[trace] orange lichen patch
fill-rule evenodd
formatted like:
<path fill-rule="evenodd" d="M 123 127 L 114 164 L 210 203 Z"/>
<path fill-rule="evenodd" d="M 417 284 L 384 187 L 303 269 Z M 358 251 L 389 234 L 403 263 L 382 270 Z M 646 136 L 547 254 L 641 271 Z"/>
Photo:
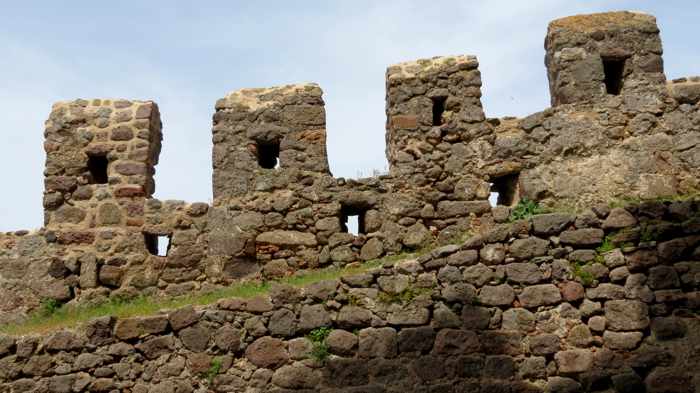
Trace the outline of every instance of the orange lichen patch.
<path fill-rule="evenodd" d="M 622 12 L 611 12 L 570 16 L 552 21 L 549 25 L 549 30 L 557 28 L 587 32 L 602 29 L 621 29 L 634 27 L 638 28 L 642 25 L 651 23 L 655 25 L 655 18 L 649 14 L 638 12 L 620 11 Z"/>
<path fill-rule="evenodd" d="M 311 130 L 303 131 L 300 135 L 300 140 L 305 141 L 311 143 L 320 144 L 324 144 L 326 140 L 326 134 L 325 129 L 319 129 L 315 130 Z"/>

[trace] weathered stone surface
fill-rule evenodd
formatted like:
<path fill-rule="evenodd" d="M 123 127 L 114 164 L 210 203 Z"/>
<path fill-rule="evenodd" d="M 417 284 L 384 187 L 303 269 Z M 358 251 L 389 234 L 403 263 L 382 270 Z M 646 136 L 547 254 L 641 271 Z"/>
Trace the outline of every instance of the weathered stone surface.
<path fill-rule="evenodd" d="M 185 347 L 194 352 L 202 352 L 207 349 L 210 339 L 211 330 L 200 324 L 185 328 L 177 334 Z"/>
<path fill-rule="evenodd" d="M 505 248 L 502 244 L 498 243 L 496 244 L 489 244 L 483 247 L 480 251 L 480 257 L 483 262 L 487 265 L 494 265 L 502 263 L 504 261 L 506 252 Z"/>
<path fill-rule="evenodd" d="M 548 214 L 543 214 L 537 215 L 532 218 L 533 230 L 537 235 L 550 235 L 557 234 L 561 232 L 574 222 L 575 217 L 568 214 L 556 213 L 550 213 Z"/>
<path fill-rule="evenodd" d="M 658 318 L 654 318 L 651 322 L 651 329 L 653 334 L 657 340 L 669 340 L 684 337 L 687 332 L 687 328 L 686 324 L 682 318 L 672 317 L 660 317 Z"/>
<path fill-rule="evenodd" d="M 136 348 L 141 352 L 149 359 L 155 359 L 162 355 L 172 352 L 174 345 L 174 341 L 172 336 L 157 336 L 159 337 L 154 337 L 136 345 Z"/>
<path fill-rule="evenodd" d="M 424 327 L 408 328 L 400 329 L 397 339 L 398 343 L 398 349 L 400 353 L 409 352 L 419 352 L 424 353 L 428 352 L 432 349 L 436 334 L 434 329 L 428 325 Z"/>
<path fill-rule="evenodd" d="M 549 242 L 543 239 L 535 237 L 527 237 L 529 238 L 515 240 L 509 247 L 510 255 L 517 259 L 530 259 L 539 256 L 545 255 L 546 253 Z"/>
<path fill-rule="evenodd" d="M 570 378 L 556 376 L 548 378 L 545 388 L 545 393 L 578 393 L 583 391 L 580 383 L 575 380 Z"/>
<path fill-rule="evenodd" d="M 608 328 L 615 331 L 624 331 L 645 329 L 649 324 L 648 307 L 644 302 L 633 300 L 610 300 L 605 303 L 604 307 Z"/>
<path fill-rule="evenodd" d="M 326 344 L 327 344 L 330 352 L 339 355 L 352 355 L 357 348 L 358 344 L 358 336 L 350 332 L 340 329 L 335 329 L 331 331 L 326 340 Z"/>
<path fill-rule="evenodd" d="M 555 354 L 555 359 L 559 372 L 563 374 L 584 372 L 590 370 L 593 364 L 593 355 L 589 350 L 579 349 L 575 349 L 573 350 L 568 350 L 559 352 Z"/>
<path fill-rule="evenodd" d="M 50 351 L 67 351 L 80 350 L 85 344 L 85 340 L 74 332 L 66 331 L 60 331 L 51 335 L 44 343 L 45 348 Z"/>
<path fill-rule="evenodd" d="M 358 337 L 359 338 L 358 355 L 364 358 L 376 357 L 389 358 L 396 356 L 397 352 L 397 346 L 396 331 L 392 328 L 387 327 L 383 328 L 368 328 L 360 330 Z"/>
<path fill-rule="evenodd" d="M 680 286 L 680 281 L 676 271 L 672 266 L 656 266 L 649 269 L 648 279 L 647 283 L 651 289 L 662 289 L 675 288 Z"/>
<path fill-rule="evenodd" d="M 315 236 L 309 233 L 294 231 L 288 231 L 276 230 L 278 231 L 264 232 L 257 236 L 256 242 L 263 243 L 286 246 L 294 246 L 298 245 L 309 246 L 314 246 L 317 244 Z"/>
<path fill-rule="evenodd" d="M 513 288 L 507 284 L 502 284 L 497 286 L 492 286 L 488 285 L 481 288 L 478 296 L 481 303 L 486 305 L 495 306 L 499 306 L 510 305 L 516 297 Z"/>
<path fill-rule="evenodd" d="M 640 332 L 620 332 L 606 331 L 603 336 L 605 346 L 613 350 L 631 350 L 637 347 L 644 335 Z"/>
<path fill-rule="evenodd" d="M 304 305 L 301 309 L 298 326 L 301 331 L 309 331 L 316 328 L 326 326 L 330 326 L 332 323 L 331 315 L 322 304 L 318 304 L 314 305 Z"/>
<path fill-rule="evenodd" d="M 289 357 L 284 342 L 278 339 L 269 337 L 261 337 L 248 346 L 245 352 L 245 356 L 250 362 L 259 367 L 268 368 L 275 368 L 279 367 L 288 361 Z"/>
<path fill-rule="evenodd" d="M 604 300 L 625 299 L 625 290 L 623 286 L 607 283 L 602 283 L 595 287 L 586 289 L 586 295 L 589 299 L 594 300 Z"/>
<path fill-rule="evenodd" d="M 588 246 L 597 245 L 601 243 L 603 239 L 604 233 L 601 229 L 593 228 L 586 228 L 584 229 L 568 230 L 561 233 L 560 237 L 561 243 L 577 246 Z"/>
<path fill-rule="evenodd" d="M 535 329 L 535 315 L 527 310 L 520 308 L 512 308 L 503 312 L 502 319 L 502 329 L 507 330 L 515 330 L 525 332 L 529 332 Z"/>
<path fill-rule="evenodd" d="M 536 284 L 542 280 L 544 276 L 537 265 L 527 262 L 522 263 L 513 263 L 505 265 L 507 279 L 520 284 Z"/>
<path fill-rule="evenodd" d="M 560 302 L 562 298 L 559 290 L 554 284 L 542 284 L 526 287 L 518 297 L 518 299 L 523 306 L 523 307 L 530 308 L 538 307 L 544 305 L 551 305 Z"/>
<path fill-rule="evenodd" d="M 115 336 L 122 340 L 126 340 L 149 334 L 156 334 L 164 332 L 167 328 L 169 323 L 167 316 L 154 316 L 152 317 L 140 317 L 118 320 L 115 326 Z"/>
<path fill-rule="evenodd" d="M 463 279 L 467 282 L 477 286 L 482 286 L 487 283 L 490 282 L 494 274 L 492 270 L 487 266 L 483 264 L 479 263 L 479 264 L 465 268 L 463 275 Z"/>
<path fill-rule="evenodd" d="M 626 210 L 622 208 L 613 208 L 601 226 L 605 229 L 618 229 L 632 226 L 637 224 L 637 219 L 630 213 Z"/>
<path fill-rule="evenodd" d="M 170 324 L 173 330 L 177 331 L 182 329 L 195 323 L 199 318 L 199 313 L 191 306 L 186 306 L 172 312 L 168 316 Z"/>
<path fill-rule="evenodd" d="M 468 354 L 479 351 L 480 346 L 478 336 L 472 331 L 449 329 L 444 329 L 439 331 L 435 339 L 435 343 L 433 351 L 435 354 L 450 355 Z"/>
<path fill-rule="evenodd" d="M 272 381 L 275 385 L 283 388 L 296 389 L 313 388 L 317 386 L 321 379 L 321 375 L 318 371 L 304 365 L 297 363 L 283 366 L 276 370 L 272 377 Z"/>
<path fill-rule="evenodd" d="M 372 317 L 372 312 L 368 310 L 359 307 L 353 306 L 344 306 L 340 311 L 337 318 L 337 322 L 340 327 L 347 329 L 351 329 L 368 325 Z"/>
<path fill-rule="evenodd" d="M 533 354 L 538 355 L 546 355 L 555 353 L 559 351 L 560 347 L 560 338 L 553 334 L 537 334 L 529 337 L 529 344 L 530 350 Z"/>

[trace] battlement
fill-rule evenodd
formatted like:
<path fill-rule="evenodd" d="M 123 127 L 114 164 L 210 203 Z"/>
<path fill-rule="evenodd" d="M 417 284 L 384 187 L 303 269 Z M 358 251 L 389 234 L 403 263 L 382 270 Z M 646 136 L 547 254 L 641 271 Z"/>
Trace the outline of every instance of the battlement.
<path fill-rule="evenodd" d="M 135 296 L 142 293 L 172 295 L 217 287 L 245 277 L 280 277 L 299 270 L 330 265 L 339 266 L 424 247 L 428 244 L 447 244 L 466 231 L 479 232 L 507 220 L 512 207 L 525 197 L 551 209 L 583 210 L 621 198 L 657 198 L 696 193 L 700 188 L 700 107 L 700 83 L 696 77 L 666 83 L 658 28 L 653 17 L 641 13 L 619 12 L 563 18 L 550 23 L 544 49 L 553 107 L 523 118 L 486 119 L 481 101 L 482 80 L 475 55 L 436 57 L 391 65 L 386 72 L 386 151 L 390 175 L 351 180 L 331 176 L 326 148 L 326 119 L 322 88 L 312 83 L 233 91 L 216 102 L 212 128 L 213 154 L 213 204 L 154 200 L 154 176 L 163 134 L 157 105 L 150 101 L 106 100 L 79 100 L 55 104 L 46 124 L 45 227 L 36 232 L 8 235 L 1 251 L 0 295 L 13 305 L 0 318 L 16 318 L 37 307 L 41 299 L 54 298 L 64 302 L 92 301 L 111 296 Z M 350 233 L 350 220 L 356 220 L 357 233 Z"/>

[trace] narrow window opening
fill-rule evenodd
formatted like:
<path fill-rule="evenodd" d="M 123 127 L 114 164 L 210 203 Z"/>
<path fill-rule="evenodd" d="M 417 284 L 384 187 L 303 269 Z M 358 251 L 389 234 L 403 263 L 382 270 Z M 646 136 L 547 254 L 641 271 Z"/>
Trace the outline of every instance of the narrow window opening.
<path fill-rule="evenodd" d="M 622 87 L 625 59 L 615 58 L 602 58 L 604 74 L 604 81 L 607 94 L 619 95 Z"/>
<path fill-rule="evenodd" d="M 108 166 L 109 162 L 106 155 L 89 155 L 87 165 L 89 173 L 89 184 L 108 184 Z"/>
<path fill-rule="evenodd" d="M 445 103 L 447 97 L 434 97 L 432 100 L 433 106 L 432 110 L 433 118 L 433 126 L 439 126 L 443 124 L 443 116 L 445 109 Z"/>
<path fill-rule="evenodd" d="M 279 163 L 280 145 L 278 141 L 273 141 L 271 142 L 259 142 L 257 145 L 258 162 L 260 167 L 267 169 L 274 169 L 279 167 Z"/>
<path fill-rule="evenodd" d="M 342 206 L 341 211 L 341 231 L 347 233 L 351 233 L 355 235 L 365 234 L 365 221 L 366 209 L 349 206 Z"/>
<path fill-rule="evenodd" d="M 151 255 L 162 256 L 167 256 L 170 249 L 171 241 L 171 235 L 161 235 L 149 233 L 144 233 L 144 238 L 145 244 L 147 249 Z"/>
<path fill-rule="evenodd" d="M 518 201 L 518 184 L 519 174 L 515 174 L 507 175 L 493 179 L 490 192 L 489 201 L 492 206 L 514 206 Z"/>

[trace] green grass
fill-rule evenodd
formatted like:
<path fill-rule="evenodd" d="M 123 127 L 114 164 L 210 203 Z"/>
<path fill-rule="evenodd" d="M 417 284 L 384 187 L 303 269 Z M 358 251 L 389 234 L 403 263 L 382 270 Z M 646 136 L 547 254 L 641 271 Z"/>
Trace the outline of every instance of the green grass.
<path fill-rule="evenodd" d="M 509 219 L 511 222 L 523 219 L 529 218 L 534 215 L 541 214 L 546 212 L 544 208 L 540 206 L 538 202 L 523 198 L 518 203 L 512 210 Z"/>
<path fill-rule="evenodd" d="M 616 248 L 616 247 L 612 240 L 615 234 L 607 234 L 603 240 L 602 244 L 596 248 L 596 252 L 599 254 L 604 254 Z"/>
<path fill-rule="evenodd" d="M 330 355 L 328 346 L 326 340 L 332 331 L 332 327 L 320 327 L 311 331 L 306 337 L 312 342 L 312 348 L 309 353 L 309 357 L 319 362 L 323 363 L 328 357 Z"/>
<path fill-rule="evenodd" d="M 305 271 L 274 281 L 248 281 L 236 283 L 230 286 L 209 292 L 170 298 L 145 296 L 128 299 L 113 299 L 97 305 L 61 306 L 56 302 L 45 301 L 40 308 L 23 322 L 0 325 L 0 333 L 12 335 L 38 334 L 64 328 L 74 328 L 92 319 L 104 316 L 113 316 L 119 318 L 153 315 L 164 309 L 175 309 L 188 305 L 208 305 L 225 298 L 249 298 L 268 293 L 273 283 L 288 284 L 297 287 L 302 287 L 319 281 L 336 279 L 342 276 L 363 273 L 386 264 L 392 264 L 399 260 L 416 256 L 416 253 L 404 253 L 358 264 L 352 264 L 343 268 L 331 267 L 322 269 Z"/>
<path fill-rule="evenodd" d="M 209 385 L 212 385 L 214 378 L 220 373 L 222 366 L 222 360 L 218 357 L 214 357 L 211 361 L 210 367 L 209 368 L 204 374 L 204 376 L 208 382 Z"/>
<path fill-rule="evenodd" d="M 586 264 L 578 261 L 573 263 L 572 262 L 573 275 L 578 278 L 583 286 L 588 286 L 592 285 L 595 280 L 595 278 L 590 272 L 583 269 Z"/>
<path fill-rule="evenodd" d="M 50 316 L 54 314 L 61 308 L 62 304 L 55 299 L 49 299 L 51 298 L 42 300 L 39 311 L 38 310 L 39 314 L 46 316 Z"/>

